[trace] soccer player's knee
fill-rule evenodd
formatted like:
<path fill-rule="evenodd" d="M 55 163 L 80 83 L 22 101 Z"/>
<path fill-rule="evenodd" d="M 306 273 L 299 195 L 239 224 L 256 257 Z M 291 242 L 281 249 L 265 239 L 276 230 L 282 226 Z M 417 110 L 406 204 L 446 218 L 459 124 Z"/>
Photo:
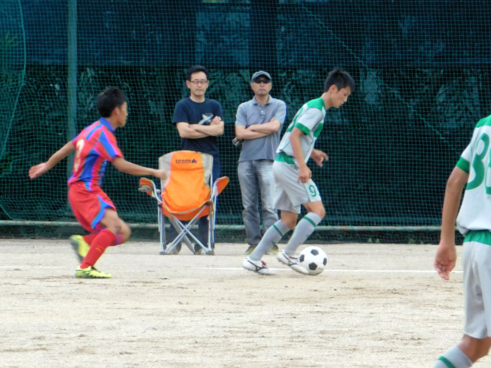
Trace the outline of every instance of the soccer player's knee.
<path fill-rule="evenodd" d="M 322 206 L 321 208 L 319 208 L 314 211 L 312 211 L 316 214 L 322 219 L 325 217 L 325 210 Z"/>
<path fill-rule="evenodd" d="M 123 240 L 123 242 L 129 241 L 128 240 L 131 236 L 131 230 L 127 224 L 125 223 L 123 223 L 122 231 L 121 232 Z"/>
<path fill-rule="evenodd" d="M 114 235 L 122 234 L 122 230 L 123 228 L 121 222 L 122 221 L 118 219 L 118 220 L 111 221 L 106 225 L 107 229 L 111 231 Z"/>
<path fill-rule="evenodd" d="M 296 218 L 294 219 L 289 219 L 291 218 L 283 219 L 282 217 L 281 221 L 290 229 L 293 229 L 296 225 Z"/>

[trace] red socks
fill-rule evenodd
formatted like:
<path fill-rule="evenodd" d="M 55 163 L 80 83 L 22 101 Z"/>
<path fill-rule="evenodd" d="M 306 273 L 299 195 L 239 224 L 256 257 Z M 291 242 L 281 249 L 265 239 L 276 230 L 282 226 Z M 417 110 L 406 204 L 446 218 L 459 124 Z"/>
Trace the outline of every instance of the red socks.
<path fill-rule="evenodd" d="M 96 233 L 95 233 L 83 236 L 84 241 L 90 246 L 94 240 L 100 233 L 100 232 Z M 109 246 L 116 246 L 122 244 L 123 242 L 122 236 L 119 233 L 115 238 L 115 242 Z"/>
<path fill-rule="evenodd" d="M 90 266 L 94 266 L 98 260 L 109 246 L 114 245 L 116 240 L 116 236 L 109 229 L 104 229 L 97 234 L 93 234 L 86 236 L 91 238 L 91 244 L 87 242 L 91 246 L 81 265 L 80 264 L 80 268 L 84 269 Z"/>
<path fill-rule="evenodd" d="M 94 233 L 87 235 L 83 236 L 84 241 L 90 246 L 95 238 L 101 233 L 99 231 L 98 233 Z"/>

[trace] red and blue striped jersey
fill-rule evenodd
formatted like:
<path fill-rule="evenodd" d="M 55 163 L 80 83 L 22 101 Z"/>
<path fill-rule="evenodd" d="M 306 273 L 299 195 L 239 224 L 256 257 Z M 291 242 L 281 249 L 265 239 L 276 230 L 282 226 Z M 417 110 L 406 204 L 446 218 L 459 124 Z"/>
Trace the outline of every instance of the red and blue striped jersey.
<path fill-rule="evenodd" d="M 84 129 L 71 143 L 76 147 L 72 175 L 68 182 L 69 185 L 79 181 L 84 182 L 88 190 L 92 190 L 96 186 L 101 186 L 103 176 L 105 172 L 108 161 L 112 162 L 117 157 L 123 158 L 123 154 L 119 148 L 114 134 L 114 130 L 108 121 L 101 117 L 100 119 Z"/>

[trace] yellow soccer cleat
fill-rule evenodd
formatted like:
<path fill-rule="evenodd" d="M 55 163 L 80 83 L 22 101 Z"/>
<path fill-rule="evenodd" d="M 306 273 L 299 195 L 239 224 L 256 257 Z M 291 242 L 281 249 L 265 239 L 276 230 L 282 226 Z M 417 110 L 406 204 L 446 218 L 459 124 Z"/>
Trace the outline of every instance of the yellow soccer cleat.
<path fill-rule="evenodd" d="M 85 242 L 82 236 L 78 235 L 74 235 L 70 237 L 70 243 L 75 253 L 77 258 L 79 261 L 79 263 L 81 263 L 85 257 L 90 247 L 88 243 Z"/>
<path fill-rule="evenodd" d="M 104 278 L 112 278 L 112 275 L 98 270 L 95 268 L 90 266 L 82 270 L 80 267 L 77 268 L 76 275 L 77 278 L 97 278 L 95 279 Z"/>

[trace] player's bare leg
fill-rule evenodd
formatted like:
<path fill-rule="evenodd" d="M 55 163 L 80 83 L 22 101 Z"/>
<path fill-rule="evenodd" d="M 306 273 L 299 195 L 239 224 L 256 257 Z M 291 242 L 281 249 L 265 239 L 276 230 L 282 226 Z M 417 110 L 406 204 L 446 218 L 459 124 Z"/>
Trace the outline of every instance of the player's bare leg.
<path fill-rule="evenodd" d="M 116 234 L 116 240 L 115 245 L 118 245 L 123 244 L 127 242 L 131 236 L 131 230 L 127 224 L 121 219 L 119 217 L 120 223 L 120 232 Z"/>
<path fill-rule="evenodd" d="M 292 229 L 296 226 L 298 215 L 297 213 L 288 211 L 283 211 L 283 209 L 280 213 L 280 218 L 283 223 L 291 230 Z"/>
<path fill-rule="evenodd" d="M 467 335 L 464 335 L 462 341 L 458 346 L 461 351 L 472 361 L 475 362 L 479 359 L 487 355 L 491 347 L 491 337 L 486 338 L 482 339 L 478 339 L 471 337 Z"/>

